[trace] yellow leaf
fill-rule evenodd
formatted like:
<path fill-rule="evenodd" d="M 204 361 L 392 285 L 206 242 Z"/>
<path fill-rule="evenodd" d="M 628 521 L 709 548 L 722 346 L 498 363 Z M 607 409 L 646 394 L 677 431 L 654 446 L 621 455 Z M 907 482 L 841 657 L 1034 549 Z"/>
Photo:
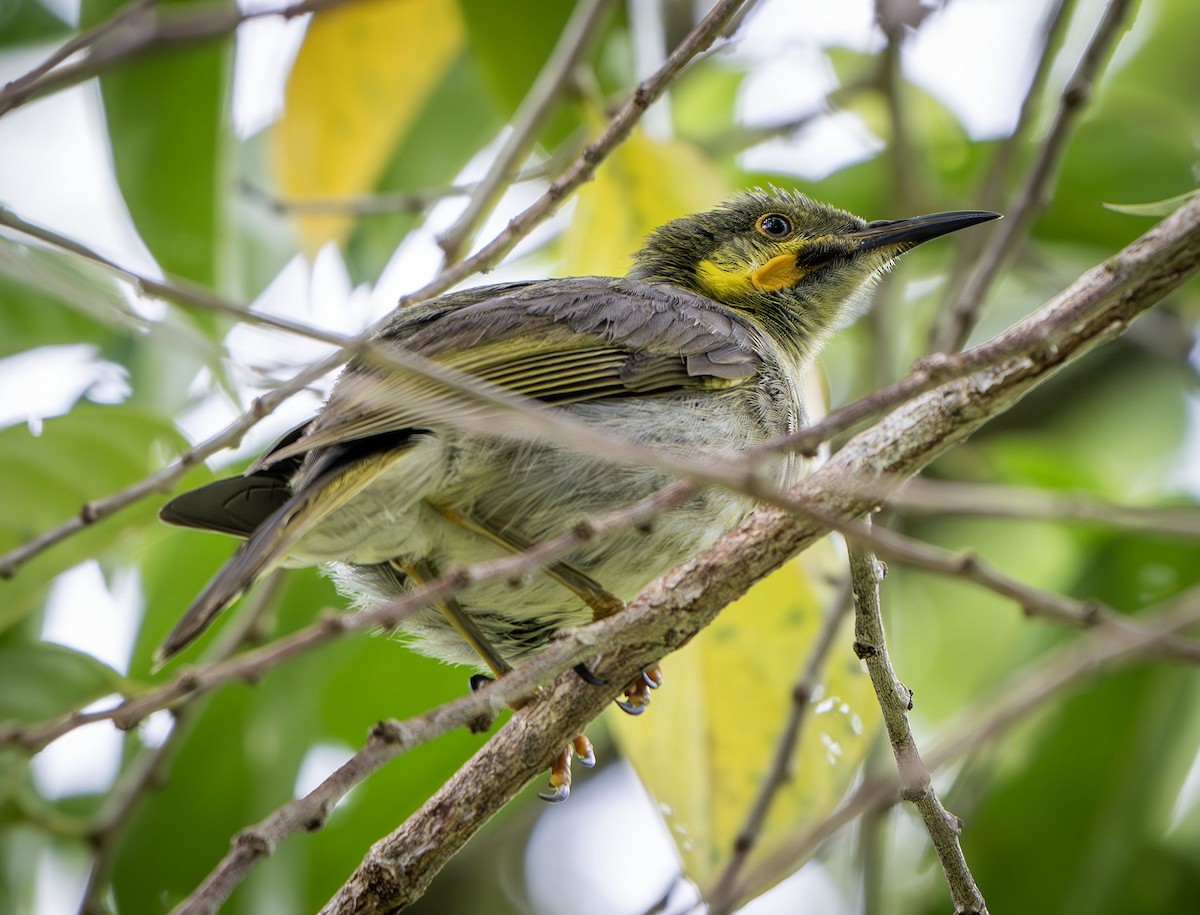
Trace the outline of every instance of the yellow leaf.
<path fill-rule="evenodd" d="M 373 0 L 333 8 L 313 16 L 286 86 L 283 115 L 274 130 L 272 156 L 279 187 L 285 199 L 338 198 L 373 191 L 394 150 L 464 45 L 464 26 L 456 0 Z M 302 215 L 296 220 L 304 249 L 312 254 L 328 239 L 344 242 L 353 226 L 352 216 Z"/>
<path fill-rule="evenodd" d="M 640 247 L 649 231 L 675 218 L 710 208 L 730 195 L 729 185 L 714 165 L 696 146 L 680 140 L 654 141 L 637 130 L 601 164 L 593 181 L 580 190 L 572 220 L 562 243 L 566 275 L 625 275 L 630 265 L 629 255 Z"/>
<path fill-rule="evenodd" d="M 831 576 L 846 572 L 843 551 L 827 538 L 759 583 L 684 648 L 663 660 L 664 681 L 646 714 L 633 719 L 616 711 L 607 719 L 620 747 L 659 806 L 682 855 L 685 873 L 704 890 L 710 888 L 731 853 L 733 843 L 769 765 L 791 704 L 791 687 L 806 661 L 829 603 L 840 598 Z M 879 720 L 869 677 L 851 650 L 851 622 L 848 618 L 827 662 L 820 692 L 807 709 L 791 780 L 778 792 L 754 854 L 763 854 L 831 810 L 844 795 L 868 749 Z"/>

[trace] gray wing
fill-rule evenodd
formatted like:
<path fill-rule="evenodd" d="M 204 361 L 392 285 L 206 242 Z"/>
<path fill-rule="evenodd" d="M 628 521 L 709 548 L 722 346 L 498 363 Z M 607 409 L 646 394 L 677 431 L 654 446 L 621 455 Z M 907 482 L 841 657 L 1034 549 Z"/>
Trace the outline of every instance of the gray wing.
<path fill-rule="evenodd" d="M 508 392 L 545 403 L 558 404 L 692 388 L 726 387 L 751 381 L 762 368 L 762 339 L 751 325 L 726 307 L 676 287 L 617 278 L 587 277 L 488 288 L 441 299 L 408 315 L 401 313 L 375 341 L 381 352 L 410 353 L 453 380 L 465 379 L 487 391 Z M 486 409 L 486 399 L 364 356 L 351 364 L 338 382 L 325 409 L 296 441 L 270 454 L 267 463 L 337 443 L 443 424 L 458 412 Z"/>

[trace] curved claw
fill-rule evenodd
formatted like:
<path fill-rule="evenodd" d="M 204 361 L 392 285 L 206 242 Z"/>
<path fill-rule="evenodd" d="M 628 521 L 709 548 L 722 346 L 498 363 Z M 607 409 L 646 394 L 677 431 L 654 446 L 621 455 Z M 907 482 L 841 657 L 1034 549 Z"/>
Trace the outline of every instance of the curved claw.
<path fill-rule="evenodd" d="M 641 673 L 641 678 L 644 684 L 650 689 L 657 690 L 662 684 L 661 678 L 657 679 L 653 678 L 646 670 Z"/>
<path fill-rule="evenodd" d="M 607 682 L 594 674 L 587 665 L 582 662 L 572 668 L 581 680 L 589 685 L 599 687 L 606 686 Z"/>
<path fill-rule="evenodd" d="M 539 792 L 537 796 L 548 803 L 557 804 L 564 802 L 569 798 L 570 792 L 570 786 L 567 784 L 561 784 L 556 787 L 551 783 L 550 788 L 554 790 Z"/>
<path fill-rule="evenodd" d="M 614 703 L 626 713 L 632 716 L 637 716 L 642 714 L 648 706 L 644 703 L 636 703 L 621 699 L 616 699 Z"/>
<path fill-rule="evenodd" d="M 590 741 L 586 736 L 581 734 L 572 739 L 572 747 L 581 765 L 590 768 L 595 766 L 596 760 L 594 749 Z"/>
<path fill-rule="evenodd" d="M 476 673 L 469 677 L 468 683 L 471 692 L 474 693 L 488 684 L 494 682 L 492 677 L 481 673 Z"/>

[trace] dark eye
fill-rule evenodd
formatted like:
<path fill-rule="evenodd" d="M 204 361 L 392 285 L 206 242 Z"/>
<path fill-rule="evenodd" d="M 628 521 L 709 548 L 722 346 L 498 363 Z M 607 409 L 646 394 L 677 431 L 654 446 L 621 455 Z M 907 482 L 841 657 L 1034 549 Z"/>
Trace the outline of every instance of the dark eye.
<path fill-rule="evenodd" d="M 755 226 L 761 233 L 770 238 L 777 239 L 784 238 L 792 232 L 792 225 L 789 219 L 779 214 L 767 214 L 760 217 Z"/>

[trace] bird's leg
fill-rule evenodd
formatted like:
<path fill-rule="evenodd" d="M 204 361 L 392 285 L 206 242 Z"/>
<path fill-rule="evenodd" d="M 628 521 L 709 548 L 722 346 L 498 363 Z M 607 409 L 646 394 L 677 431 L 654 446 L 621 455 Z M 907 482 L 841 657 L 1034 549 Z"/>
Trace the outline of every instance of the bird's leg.
<path fill-rule="evenodd" d="M 593 620 L 604 618 L 623 608 L 625 603 L 606 589 L 583 571 L 563 560 L 545 565 L 542 571 L 552 579 L 577 596 L 593 611 Z M 513 553 L 523 552 L 534 546 L 534 541 L 523 533 L 510 527 L 502 527 L 488 520 L 474 517 L 446 506 L 431 503 L 433 508 L 450 522 L 483 537 Z M 582 764 L 591 768 L 595 763 L 594 749 L 586 736 L 579 734 L 551 765 L 549 791 L 540 793 L 543 799 L 555 803 L 566 800 L 570 792 L 572 755 L 576 755 Z M 585 664 L 581 663 L 574 668 L 577 675 L 588 684 L 596 686 L 606 685 L 604 681 L 596 676 Z"/>
<path fill-rule="evenodd" d="M 512 669 L 511 665 L 502 657 L 463 610 L 455 597 L 450 596 L 434 602 L 438 610 L 444 615 L 451 625 L 488 666 L 496 677 L 501 676 Z M 436 571 L 429 561 L 421 560 L 411 564 L 401 564 L 393 560 L 397 567 L 416 583 L 419 584 L 437 577 Z"/>
<path fill-rule="evenodd" d="M 584 572 L 567 562 L 557 561 L 542 567 L 544 573 L 580 598 L 593 612 L 593 620 L 602 619 L 624 608 L 625 603 Z M 510 527 L 501 527 L 490 521 L 466 515 L 459 511 L 434 503 L 433 508 L 449 521 L 481 536 L 514 553 L 524 552 L 532 548 L 536 543 L 525 534 Z"/>
<path fill-rule="evenodd" d="M 561 803 L 570 796 L 572 755 L 577 756 L 581 764 L 589 768 L 595 765 L 594 749 L 589 739 L 581 734 L 573 738 L 571 743 L 555 759 L 550 765 L 549 790 L 538 793 L 539 797 L 550 803 Z"/>
<path fill-rule="evenodd" d="M 610 592 L 584 572 L 566 562 L 560 561 L 544 566 L 543 572 L 583 601 L 593 612 L 593 621 L 606 617 L 626 606 L 622 600 Z M 526 535 L 509 527 L 503 528 L 489 521 L 476 518 L 445 506 L 433 504 L 433 508 L 450 522 L 473 532 L 514 553 L 524 552 L 534 546 L 534 541 Z M 591 685 L 604 686 L 604 681 L 596 677 L 586 665 L 580 664 L 574 668 L 579 677 Z"/>
<path fill-rule="evenodd" d="M 462 608 L 453 596 L 436 601 L 435 605 L 464 639 L 481 657 L 498 679 L 513 668 L 496 650 Z M 595 754 L 590 740 L 580 733 L 550 765 L 549 790 L 538 795 L 550 803 L 560 803 L 569 797 L 572 780 L 571 766 L 573 753 L 578 756 L 581 764 L 590 767 L 595 766 Z M 432 562 L 425 560 L 410 564 L 401 564 L 396 560 L 392 560 L 396 566 L 418 584 L 438 576 Z M 491 679 L 483 674 L 475 674 L 469 679 L 472 692 L 480 689 Z M 519 699 L 509 703 L 514 712 L 525 706 L 528 700 Z"/>
<path fill-rule="evenodd" d="M 593 612 L 593 621 L 605 618 L 624 608 L 625 603 L 584 572 L 567 562 L 561 561 L 544 566 L 543 572 L 580 598 Z M 478 534 L 515 553 L 526 551 L 534 545 L 533 540 L 521 532 L 510 527 L 501 527 L 485 519 L 476 518 L 445 506 L 433 504 L 434 509 L 452 523 Z M 617 700 L 617 705 L 628 714 L 637 715 L 644 711 L 650 700 L 650 690 L 658 688 L 662 681 L 661 668 L 656 664 L 647 669 L 626 687 L 624 700 Z M 588 684 L 600 686 L 606 684 L 582 663 L 575 668 L 576 673 Z"/>

